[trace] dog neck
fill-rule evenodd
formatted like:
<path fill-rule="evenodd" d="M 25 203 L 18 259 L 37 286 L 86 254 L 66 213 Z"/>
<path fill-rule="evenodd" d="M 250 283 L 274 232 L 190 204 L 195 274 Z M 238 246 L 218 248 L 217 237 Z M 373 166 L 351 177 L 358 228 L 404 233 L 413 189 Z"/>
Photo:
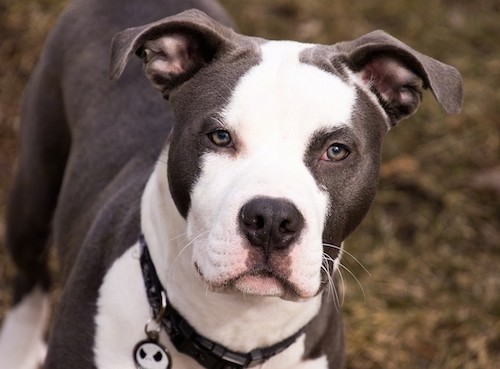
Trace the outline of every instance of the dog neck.
<path fill-rule="evenodd" d="M 321 295 L 304 302 L 292 302 L 273 297 L 251 296 L 236 293 L 228 294 L 212 292 L 199 277 L 192 262 L 191 238 L 187 233 L 187 222 L 178 212 L 169 191 L 166 166 L 167 161 L 165 155 L 158 162 L 149 180 L 142 198 L 141 211 L 141 225 L 155 267 L 160 281 L 167 291 L 172 304 L 199 333 L 210 339 L 235 351 L 248 352 L 257 347 L 270 346 L 294 334 L 310 321 L 318 312 L 321 301 Z"/>

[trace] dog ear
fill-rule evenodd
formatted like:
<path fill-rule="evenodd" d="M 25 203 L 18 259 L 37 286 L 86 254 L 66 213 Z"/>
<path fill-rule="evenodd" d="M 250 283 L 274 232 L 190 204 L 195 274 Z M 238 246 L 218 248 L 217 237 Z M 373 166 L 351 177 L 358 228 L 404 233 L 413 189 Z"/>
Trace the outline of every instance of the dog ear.
<path fill-rule="evenodd" d="M 123 72 L 127 63 L 134 54 L 142 58 L 146 75 L 153 85 L 167 98 L 172 90 L 190 78 L 220 53 L 233 46 L 236 33 L 231 29 L 217 22 L 199 10 L 192 9 L 140 27 L 130 28 L 118 33 L 113 37 L 110 70 L 110 76 L 111 80 L 117 80 Z"/>
<path fill-rule="evenodd" d="M 375 31 L 352 41 L 339 44 L 339 49 L 347 54 L 347 62 L 352 70 L 358 73 L 361 79 L 376 95 L 380 103 L 387 113 L 393 126 L 401 120 L 410 116 L 415 112 L 421 102 L 422 89 L 430 89 L 438 102 L 445 111 L 450 114 L 457 113 L 461 110 L 462 102 L 462 79 L 459 72 L 454 68 L 418 52 L 414 50 L 402 42 L 382 31 Z"/>

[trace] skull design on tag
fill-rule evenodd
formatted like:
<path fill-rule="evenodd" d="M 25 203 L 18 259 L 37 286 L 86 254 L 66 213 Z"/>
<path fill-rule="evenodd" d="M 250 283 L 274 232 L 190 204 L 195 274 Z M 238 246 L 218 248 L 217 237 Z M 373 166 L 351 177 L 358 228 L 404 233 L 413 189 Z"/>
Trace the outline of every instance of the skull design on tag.
<path fill-rule="evenodd" d="M 134 359 L 137 369 L 171 369 L 171 362 L 170 357 L 166 349 L 157 343 L 153 341 L 145 340 L 147 341 L 142 341 L 137 344 L 134 350 Z"/>

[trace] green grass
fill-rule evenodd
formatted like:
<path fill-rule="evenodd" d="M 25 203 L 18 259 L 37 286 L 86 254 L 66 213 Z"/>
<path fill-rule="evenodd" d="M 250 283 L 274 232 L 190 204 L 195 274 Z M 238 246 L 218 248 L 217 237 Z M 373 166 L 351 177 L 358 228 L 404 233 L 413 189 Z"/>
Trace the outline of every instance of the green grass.
<path fill-rule="evenodd" d="M 418 113 L 389 133 L 385 143 L 380 191 L 365 221 L 346 243 L 347 249 L 365 266 L 370 275 L 350 256 L 345 256 L 343 263 L 357 279 L 344 269 L 345 291 L 344 310 L 347 339 L 348 369 L 432 369 L 436 368 L 495 369 L 500 361 L 500 186 L 498 178 L 478 186 L 480 176 L 490 170 L 500 170 L 500 4 L 495 0 L 390 1 L 264 0 L 222 0 L 244 33 L 275 39 L 285 38 L 326 44 L 354 38 L 375 29 L 384 29 L 420 51 L 457 67 L 464 76 L 465 102 L 461 115 L 447 116 L 441 112 L 428 92 Z M 14 161 L 19 100 L 23 87 L 36 59 L 46 33 L 61 8 L 60 0 L 22 1 L 6 0 L 0 8 L 0 211 L 4 208 L 7 188 Z M 0 312 L 5 310 L 8 303 L 7 286 L 12 276 L 4 251 L 0 251 Z M 4 230 L 0 221 L 0 237 Z"/>

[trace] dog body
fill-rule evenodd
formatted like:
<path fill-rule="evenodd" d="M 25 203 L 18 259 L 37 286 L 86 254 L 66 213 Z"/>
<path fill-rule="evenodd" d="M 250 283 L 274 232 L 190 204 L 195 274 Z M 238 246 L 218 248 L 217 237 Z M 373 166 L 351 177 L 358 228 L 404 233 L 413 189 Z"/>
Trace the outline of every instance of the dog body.
<path fill-rule="evenodd" d="M 20 334 L 19 321 L 29 319 L 42 320 L 47 313 L 35 307 L 45 305 L 48 278 L 46 248 L 49 230 L 57 247 L 64 286 L 51 331 L 45 368 L 134 368 L 133 349 L 145 336 L 145 327 L 152 314 L 141 271 L 139 237 L 142 232 L 161 283 L 171 303 L 199 334 L 235 352 L 247 352 L 283 341 L 305 327 L 305 332 L 283 351 L 264 362 L 262 368 L 326 369 L 343 367 L 343 336 L 339 310 L 335 305 L 332 276 L 340 262 L 341 244 L 361 221 L 375 196 L 383 137 L 392 126 L 415 111 L 420 101 L 420 88 L 429 88 L 447 112 L 458 112 L 461 102 L 461 80 L 455 69 L 423 55 L 382 32 L 374 32 L 356 40 L 329 46 L 266 40 L 240 35 L 220 23 L 232 24 L 220 6 L 208 1 L 170 1 L 145 3 L 133 0 L 100 2 L 96 1 L 73 1 L 51 35 L 27 91 L 23 105 L 22 150 L 8 217 L 8 245 L 18 269 L 15 292 L 15 307 L 6 319 L 0 340 L 0 367 L 27 367 L 37 359 L 44 325 L 39 323 L 31 343 Z M 170 352 L 173 369 L 202 368 L 196 360 L 178 351 L 163 329 L 158 340 Z M 116 81 L 106 80 L 110 39 L 117 31 L 142 24 L 119 33 L 113 38 L 111 74 Z M 142 56 L 146 80 L 136 60 L 124 68 L 134 54 Z M 167 107 L 152 89 L 147 79 L 170 101 Z M 196 7 L 212 17 L 195 10 L 172 15 Z M 22 347 L 22 356 L 11 347 Z M 173 15 L 152 23 L 156 18 Z"/>

